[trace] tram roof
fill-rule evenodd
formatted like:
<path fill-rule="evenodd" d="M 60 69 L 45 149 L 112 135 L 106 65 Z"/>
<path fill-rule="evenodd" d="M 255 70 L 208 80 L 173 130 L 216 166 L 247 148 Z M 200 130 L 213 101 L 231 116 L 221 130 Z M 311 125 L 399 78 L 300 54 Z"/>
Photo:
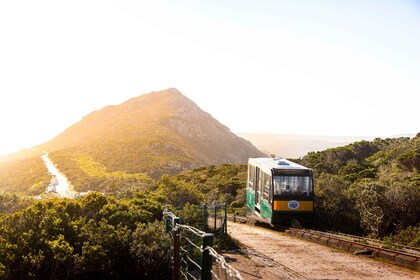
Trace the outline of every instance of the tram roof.
<path fill-rule="evenodd" d="M 286 159 L 280 158 L 249 158 L 248 163 L 253 165 L 257 165 L 261 168 L 262 168 L 267 170 L 278 169 L 292 170 L 290 169 L 299 170 L 305 169 L 306 170 L 310 169 L 306 167 L 293 162 Z"/>

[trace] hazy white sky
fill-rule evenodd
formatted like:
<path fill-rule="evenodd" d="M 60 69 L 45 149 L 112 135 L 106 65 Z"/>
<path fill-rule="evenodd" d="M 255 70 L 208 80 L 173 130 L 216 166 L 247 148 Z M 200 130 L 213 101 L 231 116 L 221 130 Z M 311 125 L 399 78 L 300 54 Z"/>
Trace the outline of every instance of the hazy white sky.
<path fill-rule="evenodd" d="M 108 105 L 118 104 L 128 99 L 151 91 L 174 87 L 235 132 L 256 132 L 361 136 L 386 136 L 404 133 L 416 133 L 420 131 L 420 1 L 386 0 L 319 1 L 313 0 L 273 1 L 239 0 L 156 0 L 44 1 L 0 0 L 0 154 L 12 152 L 48 141 L 87 114 Z"/>

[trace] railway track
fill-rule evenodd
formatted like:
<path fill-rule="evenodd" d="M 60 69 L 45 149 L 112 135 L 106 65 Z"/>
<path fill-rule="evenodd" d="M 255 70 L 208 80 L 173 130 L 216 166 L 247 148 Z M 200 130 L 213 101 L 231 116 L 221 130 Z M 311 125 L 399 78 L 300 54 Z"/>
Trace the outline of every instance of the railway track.
<path fill-rule="evenodd" d="M 318 243 L 351 252 L 356 255 L 363 255 L 420 272 L 420 249 L 418 248 L 397 244 L 391 244 L 383 242 L 383 241 L 354 235 L 309 229 L 300 229 L 289 227 L 275 227 L 269 224 L 261 222 L 252 218 L 241 216 L 228 216 L 228 219 L 235 222 L 251 224 L 255 226 L 264 227 L 277 231 L 281 231 L 294 236 Z"/>
<path fill-rule="evenodd" d="M 397 251 L 400 253 L 405 253 L 416 256 L 420 256 L 420 248 L 413 247 L 400 244 L 385 242 L 381 240 L 363 237 L 343 233 L 339 233 L 327 231 L 313 231 L 315 232 L 319 232 L 327 236 L 329 235 L 333 237 L 337 236 L 346 240 L 353 241 L 351 242 L 356 242 L 373 246 L 379 247 L 383 249 L 388 249 L 392 250 Z"/>

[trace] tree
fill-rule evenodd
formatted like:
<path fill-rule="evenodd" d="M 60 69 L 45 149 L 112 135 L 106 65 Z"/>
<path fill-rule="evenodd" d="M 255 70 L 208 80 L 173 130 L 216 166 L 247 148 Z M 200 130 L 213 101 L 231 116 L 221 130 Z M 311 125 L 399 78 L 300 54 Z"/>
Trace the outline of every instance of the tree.
<path fill-rule="evenodd" d="M 170 239 L 164 232 L 162 223 L 156 222 L 147 225 L 143 224 L 139 224 L 137 228 L 133 233 L 132 242 L 130 246 L 130 251 L 135 259 L 136 263 L 136 274 L 140 274 L 140 278 L 145 279 L 170 279 L 171 272 L 170 265 Z"/>
<path fill-rule="evenodd" d="M 397 162 L 400 168 L 407 171 L 414 172 L 420 172 L 420 148 L 416 148 L 408 151 L 404 153 L 397 156 Z"/>
<path fill-rule="evenodd" d="M 341 177 L 336 175 L 322 174 L 317 181 L 315 192 L 316 192 L 316 207 L 315 209 L 316 219 L 319 225 L 332 229 L 350 232 L 356 232 L 360 229 L 359 224 L 359 216 L 356 208 L 355 207 L 355 202 L 351 195 L 349 195 L 349 183 Z"/>
<path fill-rule="evenodd" d="M 383 237 L 386 233 L 391 223 L 390 212 L 390 205 L 388 200 L 385 194 L 388 188 L 384 185 L 382 185 L 376 182 L 366 179 L 357 186 L 358 188 L 357 206 L 359 210 L 361 219 L 361 226 L 367 230 L 374 233 L 377 237 Z"/>
<path fill-rule="evenodd" d="M 157 194 L 166 198 L 166 202 L 176 207 L 180 207 L 188 202 L 192 204 L 198 204 L 204 200 L 203 195 L 197 189 L 193 184 L 183 181 L 179 181 L 175 178 L 168 175 L 163 175 L 157 183 Z"/>
<path fill-rule="evenodd" d="M 389 201 L 389 214 L 391 218 L 391 222 L 396 228 L 400 230 L 412 226 L 417 226 L 420 222 L 420 182 L 396 182 L 391 187 L 386 190 L 385 195 L 387 201 Z"/>

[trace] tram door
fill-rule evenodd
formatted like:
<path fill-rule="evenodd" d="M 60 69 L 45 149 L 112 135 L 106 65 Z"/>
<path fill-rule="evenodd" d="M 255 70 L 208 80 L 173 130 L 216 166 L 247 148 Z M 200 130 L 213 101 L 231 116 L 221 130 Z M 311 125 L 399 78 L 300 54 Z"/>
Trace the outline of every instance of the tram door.
<path fill-rule="evenodd" d="M 255 174 L 255 183 L 254 187 L 255 193 L 255 207 L 259 209 L 260 195 L 260 168 L 256 167 Z"/>

